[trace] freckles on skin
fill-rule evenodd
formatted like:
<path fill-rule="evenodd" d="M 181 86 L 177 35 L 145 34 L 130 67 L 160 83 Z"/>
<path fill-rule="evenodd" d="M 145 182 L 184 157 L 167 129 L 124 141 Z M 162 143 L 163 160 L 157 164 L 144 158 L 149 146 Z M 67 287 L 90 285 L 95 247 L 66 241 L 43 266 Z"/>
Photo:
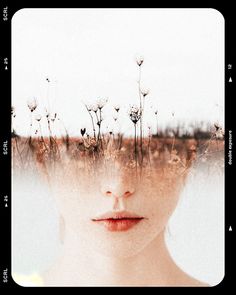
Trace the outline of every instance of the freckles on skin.
<path fill-rule="evenodd" d="M 182 179 L 174 174 L 168 173 L 158 170 L 147 173 L 143 172 L 141 179 L 137 179 L 132 171 L 122 171 L 122 173 L 117 173 L 108 171 L 100 173 L 91 174 L 86 174 L 83 170 L 79 171 L 73 167 L 70 166 L 67 170 L 65 166 L 56 176 L 54 185 L 55 195 L 59 210 L 65 220 L 65 224 L 75 232 L 82 241 L 85 248 L 89 248 L 92 251 L 97 251 L 106 256 L 127 257 L 132 256 L 144 249 L 149 243 L 163 231 L 178 201 L 179 193 L 181 187 Z M 103 185 L 109 189 L 117 189 L 117 193 L 123 192 L 134 189 L 134 193 L 130 196 L 122 199 L 126 211 L 133 212 L 146 218 L 140 222 L 129 230 L 122 232 L 111 232 L 102 226 L 93 223 L 91 218 L 95 217 L 98 213 L 103 214 L 113 210 L 114 198 L 110 196 L 106 196 L 102 192 Z M 113 185 L 117 183 L 117 187 Z"/>
<path fill-rule="evenodd" d="M 152 218 L 158 215 L 158 218 L 162 218 L 166 215 L 169 217 L 176 205 L 178 200 L 178 195 L 180 188 L 180 179 L 176 178 L 166 177 L 160 173 L 152 173 L 151 177 L 148 177 L 144 174 L 142 179 L 138 183 L 132 173 L 114 174 L 102 174 L 94 176 L 87 176 L 72 169 L 66 173 L 62 173 L 62 177 L 58 183 L 54 185 L 57 191 L 56 195 L 58 200 L 61 204 L 62 210 L 66 209 L 80 212 L 80 217 L 84 216 L 92 216 L 97 212 L 104 212 L 112 210 L 112 198 L 104 195 L 104 192 L 116 189 L 120 189 L 116 192 L 134 191 L 133 197 L 124 198 L 123 202 L 127 210 L 136 211 Z"/>

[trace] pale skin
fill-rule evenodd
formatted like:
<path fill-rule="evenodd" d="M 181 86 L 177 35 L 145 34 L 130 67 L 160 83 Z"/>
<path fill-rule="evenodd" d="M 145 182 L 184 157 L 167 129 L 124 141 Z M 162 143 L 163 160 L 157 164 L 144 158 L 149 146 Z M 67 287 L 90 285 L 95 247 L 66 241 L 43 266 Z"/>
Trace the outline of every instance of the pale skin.
<path fill-rule="evenodd" d="M 54 192 L 57 197 L 58 208 L 63 218 L 63 255 L 43 276 L 44 285 L 49 286 L 206 286 L 208 285 L 191 277 L 180 269 L 175 263 L 169 253 L 165 243 L 164 234 L 169 218 L 176 207 L 181 189 L 181 179 L 174 180 L 156 176 L 155 180 L 156 186 L 151 186 L 146 182 L 137 186 L 123 174 L 116 173 L 109 177 L 102 177 L 93 183 L 93 185 L 77 192 L 77 188 L 73 187 L 71 179 L 67 184 L 64 176 L 63 186 L 57 186 Z M 145 218 L 139 223 L 127 231 L 117 232 L 110 232 L 106 228 L 90 221 L 95 215 L 107 212 L 120 212 L 129 211 Z"/>

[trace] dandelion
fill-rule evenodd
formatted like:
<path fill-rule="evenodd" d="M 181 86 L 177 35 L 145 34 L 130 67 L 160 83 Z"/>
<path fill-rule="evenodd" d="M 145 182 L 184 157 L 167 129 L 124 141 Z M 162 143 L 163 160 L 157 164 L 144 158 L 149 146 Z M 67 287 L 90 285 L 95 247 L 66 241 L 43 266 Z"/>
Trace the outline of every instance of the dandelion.
<path fill-rule="evenodd" d="M 136 57 L 136 62 L 139 67 L 143 64 L 144 60 L 145 59 L 141 56 L 137 58 Z"/>
<path fill-rule="evenodd" d="M 36 114 L 35 116 L 35 120 L 39 122 L 41 121 L 42 116 L 40 114 Z"/>
<path fill-rule="evenodd" d="M 90 112 L 93 110 L 93 106 L 91 105 L 85 105 L 89 113 Z"/>
<path fill-rule="evenodd" d="M 28 107 L 31 112 L 35 111 L 35 110 L 37 107 L 37 100 L 34 98 L 27 101 L 27 103 Z"/>
<path fill-rule="evenodd" d="M 157 109 L 154 113 L 157 117 L 158 111 L 158 110 Z"/>
<path fill-rule="evenodd" d="M 96 106 L 96 110 L 98 110 L 99 110 L 99 114 L 98 116 L 97 111 L 95 113 L 97 120 L 97 124 L 99 129 L 98 130 L 98 140 L 100 141 L 101 145 L 102 149 L 103 148 L 102 146 L 101 129 L 101 124 L 103 120 L 102 115 L 102 109 L 105 105 L 107 103 L 108 99 L 99 99 L 97 102 Z"/>
<path fill-rule="evenodd" d="M 97 102 L 97 106 L 100 111 L 105 105 L 108 101 L 108 99 L 99 99 Z"/>
<path fill-rule="evenodd" d="M 120 108 L 120 106 L 119 105 L 115 105 L 114 108 L 117 113 L 119 112 Z"/>
<path fill-rule="evenodd" d="M 92 111 L 96 114 L 98 110 L 98 106 L 99 105 L 95 104 L 93 105 L 92 106 Z"/>
<path fill-rule="evenodd" d="M 115 122 L 118 120 L 118 116 L 114 115 L 113 118 Z"/>
<path fill-rule="evenodd" d="M 49 84 L 50 82 L 50 81 L 48 77 L 46 77 L 46 80 Z"/>
<path fill-rule="evenodd" d="M 129 116 L 132 122 L 136 125 L 139 120 L 140 120 L 141 116 L 141 109 L 135 105 L 131 106 L 131 107 L 129 111 Z"/>
<path fill-rule="evenodd" d="M 147 89 L 142 89 L 140 90 L 143 97 L 145 97 L 149 94 L 149 90 Z"/>

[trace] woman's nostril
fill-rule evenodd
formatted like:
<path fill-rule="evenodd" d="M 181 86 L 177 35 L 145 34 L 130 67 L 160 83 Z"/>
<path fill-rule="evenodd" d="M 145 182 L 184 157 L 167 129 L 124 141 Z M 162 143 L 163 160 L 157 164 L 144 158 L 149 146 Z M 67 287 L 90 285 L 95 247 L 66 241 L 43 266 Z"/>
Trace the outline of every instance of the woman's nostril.
<path fill-rule="evenodd" d="M 104 189 L 103 194 L 107 196 L 122 197 L 128 197 L 132 195 L 134 193 L 130 191 L 126 191 L 122 194 L 121 192 L 113 192 L 109 190 L 105 190 Z"/>
<path fill-rule="evenodd" d="M 125 197 L 131 196 L 132 194 L 132 192 L 128 191 L 127 190 L 124 194 Z"/>

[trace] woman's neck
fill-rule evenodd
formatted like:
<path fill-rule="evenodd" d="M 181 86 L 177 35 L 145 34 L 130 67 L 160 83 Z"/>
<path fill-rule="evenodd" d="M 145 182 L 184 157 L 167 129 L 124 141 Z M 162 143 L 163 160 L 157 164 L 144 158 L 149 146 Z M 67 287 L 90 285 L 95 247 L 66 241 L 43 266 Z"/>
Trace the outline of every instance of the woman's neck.
<path fill-rule="evenodd" d="M 174 285 L 177 278 L 183 274 L 175 264 L 170 256 L 165 244 L 164 236 L 164 232 L 160 233 L 148 246 L 136 255 L 126 258 L 122 258 L 106 257 L 95 252 L 92 252 L 81 245 L 81 242 L 73 231 L 67 228 L 64 244 L 64 254 L 60 260 L 56 263 L 54 267 L 44 275 L 45 285 L 88 286 L 136 286 L 159 285 Z"/>

